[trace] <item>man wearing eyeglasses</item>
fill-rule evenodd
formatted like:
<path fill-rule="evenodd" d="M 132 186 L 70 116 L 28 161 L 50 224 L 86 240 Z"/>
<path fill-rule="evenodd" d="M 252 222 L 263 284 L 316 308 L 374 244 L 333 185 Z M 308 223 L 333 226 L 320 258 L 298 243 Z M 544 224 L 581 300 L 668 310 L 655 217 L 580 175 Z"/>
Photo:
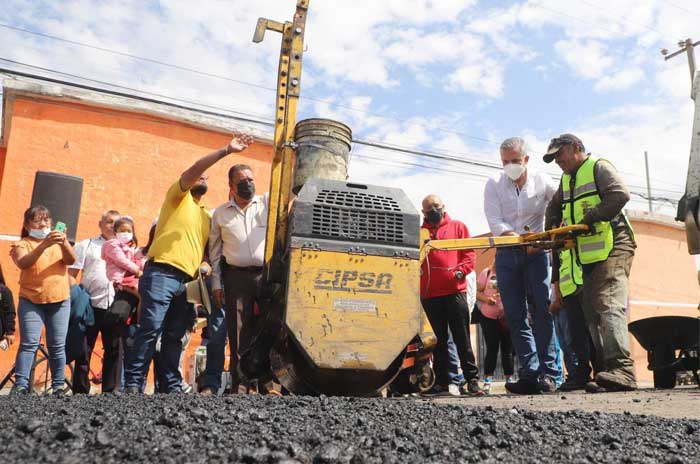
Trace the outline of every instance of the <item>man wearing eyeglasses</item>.
<path fill-rule="evenodd" d="M 125 372 L 125 393 L 139 393 L 153 355 L 157 338 L 162 334 L 160 357 L 162 384 L 160 390 L 167 393 L 182 392 L 182 377 L 178 369 L 183 337 L 188 327 L 189 315 L 186 297 L 185 284 L 194 278 L 202 262 L 211 227 L 211 214 L 200 202 L 207 189 L 206 170 L 227 155 L 245 150 L 253 141 L 251 136 L 236 133 L 228 145 L 201 158 L 188 168 L 169 189 L 160 211 L 153 241 L 148 251 L 148 261 L 139 282 L 139 292 L 141 300 L 141 310 L 138 329 L 135 335 L 133 348 L 128 351 Z"/>
<path fill-rule="evenodd" d="M 609 162 L 586 153 L 582 140 L 572 134 L 564 134 L 552 140 L 543 159 L 547 163 L 555 161 L 564 173 L 559 186 L 546 211 L 546 228 L 555 227 L 563 223 L 569 225 L 584 224 L 590 227 L 590 233 L 577 237 L 577 246 L 571 250 L 571 258 L 581 265 L 582 274 L 569 274 L 576 285 L 582 285 L 581 301 L 586 323 L 597 352 L 602 354 L 602 369 L 586 387 L 588 392 L 615 391 L 629 391 L 637 388 L 633 362 L 630 351 L 626 314 L 629 275 L 636 247 L 633 231 L 623 211 L 630 197 L 627 187 L 615 169 Z M 561 280 L 554 294 L 561 294 Z"/>

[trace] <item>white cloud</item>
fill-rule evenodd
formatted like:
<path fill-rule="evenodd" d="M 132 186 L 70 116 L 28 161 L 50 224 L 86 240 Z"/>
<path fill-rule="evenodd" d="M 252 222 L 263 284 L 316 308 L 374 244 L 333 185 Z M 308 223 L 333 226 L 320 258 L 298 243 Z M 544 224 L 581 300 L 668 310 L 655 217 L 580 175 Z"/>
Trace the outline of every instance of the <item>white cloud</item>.
<path fill-rule="evenodd" d="M 596 83 L 595 90 L 600 92 L 609 91 L 626 90 L 644 78 L 644 73 L 642 69 L 638 68 L 628 68 L 608 76 L 604 76 Z"/>
<path fill-rule="evenodd" d="M 607 69 L 609 69 L 613 63 L 613 59 L 607 54 L 605 47 L 601 42 L 593 40 L 582 41 L 578 40 L 562 40 L 555 43 L 554 47 L 558 54 L 568 65 L 573 72 L 582 77 L 588 79 L 595 79 L 603 76 Z"/>

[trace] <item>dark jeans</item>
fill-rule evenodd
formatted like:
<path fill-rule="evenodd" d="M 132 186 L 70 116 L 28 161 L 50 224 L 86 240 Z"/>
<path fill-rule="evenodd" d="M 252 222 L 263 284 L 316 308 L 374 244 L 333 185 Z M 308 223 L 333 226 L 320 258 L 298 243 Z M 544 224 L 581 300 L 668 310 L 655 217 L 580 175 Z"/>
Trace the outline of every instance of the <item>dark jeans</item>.
<path fill-rule="evenodd" d="M 544 253 L 529 255 L 522 249 L 501 248 L 497 251 L 495 262 L 498 279 L 498 286 L 513 344 L 520 363 L 519 378 L 534 382 L 543 375 L 556 379 L 562 374 L 557 364 L 557 352 L 553 320 L 549 310 L 549 287 L 550 281 L 548 256 Z M 528 320 L 528 296 L 531 296 L 531 311 L 533 323 L 532 328 Z"/>
<path fill-rule="evenodd" d="M 575 369 L 569 372 L 569 378 L 578 381 L 586 381 L 590 379 L 591 371 L 591 361 L 590 338 L 581 303 L 581 293 L 577 293 L 564 297 L 561 312 L 565 313 L 568 327 L 569 346 L 577 361 Z"/>
<path fill-rule="evenodd" d="M 448 346 L 449 332 L 451 332 L 456 347 L 464 377 L 468 381 L 479 377 L 475 359 L 471 345 L 470 336 L 468 329 L 469 323 L 469 311 L 466 292 L 424 299 L 422 304 L 430 323 L 437 338 L 437 344 L 434 350 L 434 363 L 436 374 L 436 384 L 444 386 L 449 385 L 448 362 Z"/>
<path fill-rule="evenodd" d="M 500 346 L 501 362 L 503 371 L 506 376 L 512 376 L 514 372 L 514 362 L 513 347 L 509 331 L 505 323 L 482 315 L 480 323 L 486 346 L 486 355 L 484 361 L 484 377 L 492 377 L 496 368 L 498 355 Z"/>
<path fill-rule="evenodd" d="M 223 273 L 225 304 L 225 319 L 228 332 L 230 349 L 230 371 L 232 379 L 232 387 L 234 392 L 240 382 L 238 370 L 240 354 L 249 347 L 257 330 L 257 319 L 254 314 L 255 303 L 259 300 L 262 278 L 262 272 L 252 272 L 235 268 L 230 266 L 225 268 Z"/>
<path fill-rule="evenodd" d="M 127 359 L 125 370 L 126 388 L 142 388 L 147 371 L 153 356 L 157 338 L 161 335 L 161 347 L 158 370 L 162 373 L 163 382 L 159 386 L 160 391 L 170 393 L 182 391 L 182 377 L 179 371 L 179 363 L 182 346 L 182 339 L 192 319 L 192 306 L 186 302 L 185 283 L 192 279 L 178 269 L 148 263 L 139 282 L 139 291 L 141 299 L 141 311 L 138 328 L 134 337 L 133 348 L 126 353 Z"/>
<path fill-rule="evenodd" d="M 94 349 L 98 334 L 101 334 L 102 342 L 104 351 L 102 363 L 102 392 L 112 392 L 118 387 L 119 367 L 122 362 L 119 350 L 120 327 L 105 322 L 106 309 L 94 308 L 95 325 L 87 328 L 84 341 L 85 345 L 84 357 L 75 360 L 73 382 L 73 393 L 89 394 L 91 385 L 89 377 L 91 357 Z"/>
<path fill-rule="evenodd" d="M 206 341 L 206 366 L 204 375 L 203 388 L 209 388 L 215 393 L 219 391 L 221 387 L 221 378 L 225 362 L 225 349 L 227 337 L 227 326 L 225 322 L 226 313 L 224 307 L 217 308 L 214 306 L 211 313 L 208 318 L 207 330 L 208 332 L 208 338 Z"/>

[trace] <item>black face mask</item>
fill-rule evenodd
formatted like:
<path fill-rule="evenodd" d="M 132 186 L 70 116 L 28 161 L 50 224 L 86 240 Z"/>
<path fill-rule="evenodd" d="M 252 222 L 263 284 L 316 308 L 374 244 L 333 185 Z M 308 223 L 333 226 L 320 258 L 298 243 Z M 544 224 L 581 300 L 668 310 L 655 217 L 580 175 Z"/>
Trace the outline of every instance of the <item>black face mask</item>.
<path fill-rule="evenodd" d="M 442 210 L 438 208 L 432 207 L 431 210 L 425 213 L 425 218 L 427 223 L 435 225 L 439 225 L 442 220 L 444 214 Z"/>
<path fill-rule="evenodd" d="M 208 189 L 208 185 L 206 184 L 196 184 L 196 185 L 192 187 L 190 191 L 193 196 L 202 196 L 207 193 Z"/>
<path fill-rule="evenodd" d="M 240 182 L 236 185 L 237 191 L 238 196 L 245 200 L 249 200 L 254 196 L 255 192 L 255 185 L 253 181 L 244 180 Z"/>

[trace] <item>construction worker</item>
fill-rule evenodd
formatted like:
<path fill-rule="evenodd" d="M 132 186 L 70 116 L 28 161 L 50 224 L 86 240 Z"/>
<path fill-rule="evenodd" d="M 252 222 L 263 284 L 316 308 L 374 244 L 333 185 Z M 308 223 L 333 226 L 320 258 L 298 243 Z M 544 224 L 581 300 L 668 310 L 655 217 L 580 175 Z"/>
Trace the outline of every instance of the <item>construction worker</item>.
<path fill-rule="evenodd" d="M 564 134 L 552 140 L 543 159 L 547 164 L 554 160 L 564 173 L 558 189 L 547 208 L 546 225 L 571 224 L 585 224 L 591 229 L 588 234 L 578 236 L 576 247 L 569 259 L 582 263 L 580 273 L 574 268 L 571 274 L 574 283 L 583 287 L 582 304 L 585 317 L 596 351 L 602 353 L 603 363 L 602 369 L 586 387 L 586 391 L 629 391 L 637 388 L 633 362 L 630 351 L 626 313 L 629 275 L 636 246 L 632 229 L 622 209 L 630 198 L 629 191 L 612 165 L 606 161 L 587 154 L 581 140 L 573 134 Z"/>

